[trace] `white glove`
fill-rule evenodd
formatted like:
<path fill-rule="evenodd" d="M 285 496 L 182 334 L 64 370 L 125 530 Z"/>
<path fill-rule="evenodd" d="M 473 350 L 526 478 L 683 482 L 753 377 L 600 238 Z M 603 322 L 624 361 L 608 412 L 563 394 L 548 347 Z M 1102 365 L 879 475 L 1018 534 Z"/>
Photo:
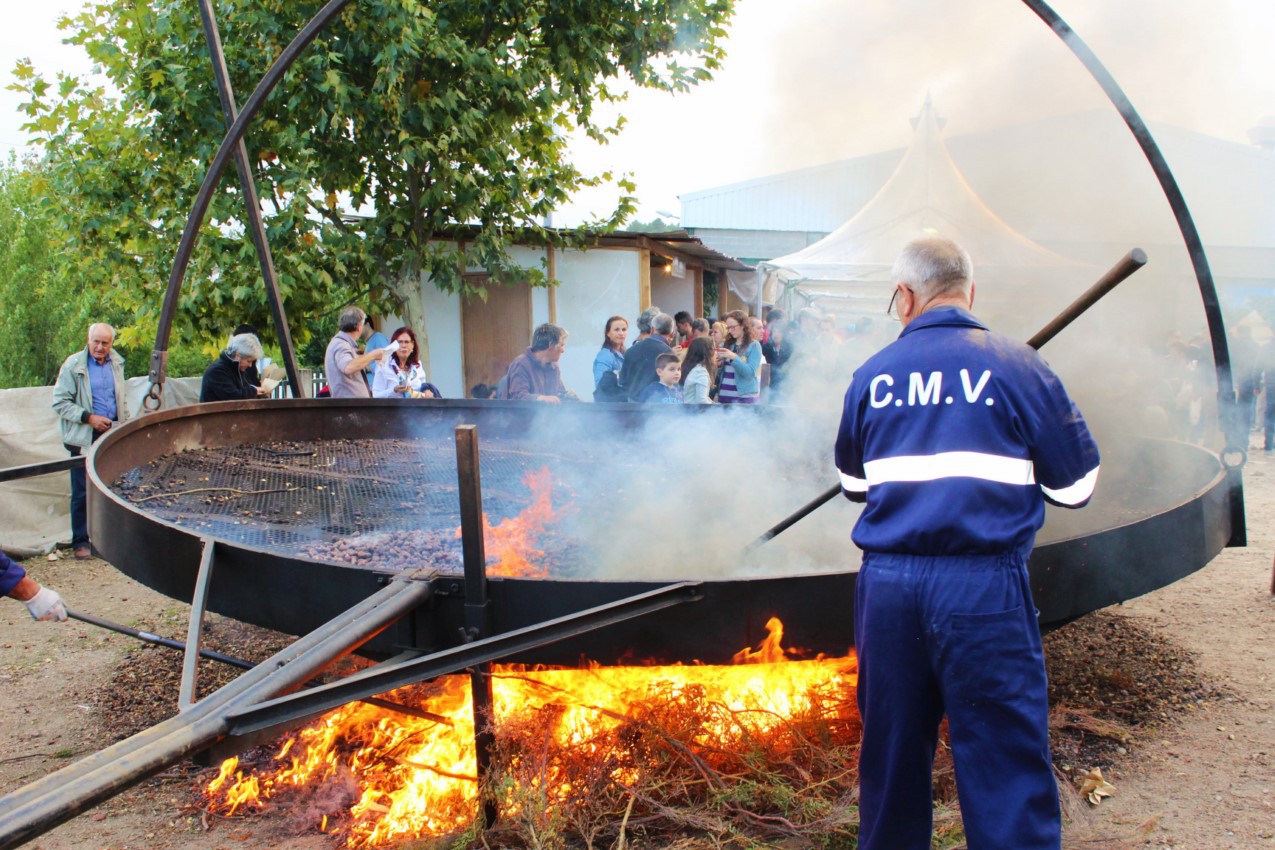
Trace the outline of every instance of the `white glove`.
<path fill-rule="evenodd" d="M 382 360 L 386 361 L 398 351 L 400 347 L 400 343 L 397 341 L 393 341 L 382 349 Z"/>
<path fill-rule="evenodd" d="M 33 619 L 39 621 L 54 621 L 61 622 L 67 620 L 67 613 L 63 600 L 57 592 L 47 587 L 42 587 L 37 593 L 25 603 Z"/>

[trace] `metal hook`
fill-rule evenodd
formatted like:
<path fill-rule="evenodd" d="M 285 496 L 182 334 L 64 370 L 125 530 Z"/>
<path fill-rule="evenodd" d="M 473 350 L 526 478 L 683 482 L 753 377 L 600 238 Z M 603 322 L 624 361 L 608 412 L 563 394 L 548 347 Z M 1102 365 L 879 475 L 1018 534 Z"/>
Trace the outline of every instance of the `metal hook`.
<path fill-rule="evenodd" d="M 143 406 L 147 411 L 154 412 L 160 410 L 162 406 L 162 385 L 156 382 L 152 382 L 146 395 L 143 399 Z"/>

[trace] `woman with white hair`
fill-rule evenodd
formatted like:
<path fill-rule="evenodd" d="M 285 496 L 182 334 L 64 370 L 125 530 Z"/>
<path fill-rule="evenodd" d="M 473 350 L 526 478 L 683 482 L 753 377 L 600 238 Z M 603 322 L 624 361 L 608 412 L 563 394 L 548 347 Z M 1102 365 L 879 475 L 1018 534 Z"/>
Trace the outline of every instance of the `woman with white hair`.
<path fill-rule="evenodd" d="M 233 336 L 217 360 L 205 371 L 201 385 L 200 402 L 253 399 L 266 394 L 261 388 L 250 382 L 245 374 L 263 354 L 262 346 L 254 334 L 245 333 Z"/>

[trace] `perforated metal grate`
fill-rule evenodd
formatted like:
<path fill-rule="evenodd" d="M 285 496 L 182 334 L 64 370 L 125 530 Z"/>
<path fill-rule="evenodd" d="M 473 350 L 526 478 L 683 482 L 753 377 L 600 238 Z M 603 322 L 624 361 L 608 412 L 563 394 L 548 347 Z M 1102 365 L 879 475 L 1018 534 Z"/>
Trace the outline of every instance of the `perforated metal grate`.
<path fill-rule="evenodd" d="M 218 539 L 286 554 L 381 568 L 431 565 L 449 571 L 460 571 L 459 508 L 455 444 L 450 438 L 439 439 L 292 441 L 187 451 L 160 457 L 114 481 L 113 490 L 154 516 Z M 493 525 L 523 512 L 533 503 L 529 476 L 549 469 L 551 501 L 558 516 L 571 514 L 578 486 L 588 481 L 591 492 L 597 491 L 597 459 L 585 446 L 566 458 L 511 441 L 489 442 L 479 448 L 484 513 Z M 579 556 L 579 545 L 564 528 L 548 528 L 537 541 L 558 573 Z M 613 468 L 616 460 L 608 451 L 608 462 Z"/>

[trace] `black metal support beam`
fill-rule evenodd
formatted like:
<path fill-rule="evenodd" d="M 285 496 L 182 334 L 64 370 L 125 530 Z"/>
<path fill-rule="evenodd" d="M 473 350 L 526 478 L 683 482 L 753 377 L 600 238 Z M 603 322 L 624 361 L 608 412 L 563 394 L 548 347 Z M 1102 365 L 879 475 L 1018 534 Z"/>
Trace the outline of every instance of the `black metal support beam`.
<path fill-rule="evenodd" d="M 699 582 L 680 582 L 566 616 L 438 652 L 386 669 L 379 669 L 351 676 L 331 684 L 235 711 L 231 716 L 230 734 L 244 734 L 283 722 L 308 718 L 367 695 L 378 694 L 439 676 L 457 672 L 481 663 L 585 633 L 677 605 L 702 599 Z"/>
<path fill-rule="evenodd" d="M 183 230 L 168 282 L 162 306 L 150 368 L 151 389 L 145 404 L 149 409 L 157 409 L 160 403 L 162 386 L 166 376 L 167 350 L 180 292 L 198 234 L 212 199 L 213 194 L 238 143 L 242 140 L 247 127 L 284 75 L 321 31 L 354 0 L 331 0 L 303 27 L 268 70 L 233 122 L 209 166 Z"/>
<path fill-rule="evenodd" d="M 53 461 L 47 461 L 12 467 L 0 470 L 0 483 L 34 477 L 83 467 L 86 459 L 82 454 Z"/>
<path fill-rule="evenodd" d="M 261 206 L 246 144 L 241 137 L 235 148 L 234 154 L 250 233 L 257 254 L 267 296 L 273 318 L 285 368 L 294 397 L 307 397 L 307 390 L 301 382 L 288 322 L 277 279 L 274 263 L 261 212 Z M 199 8 L 216 84 L 228 128 L 233 125 L 238 113 L 215 15 L 211 0 L 199 0 Z"/>
<path fill-rule="evenodd" d="M 1228 452 L 1246 455 L 1249 436 L 1244 430 L 1235 391 L 1225 327 L 1218 296 L 1203 244 L 1181 191 L 1166 160 L 1147 126 L 1114 78 L 1089 47 L 1044 0 L 1023 0 L 1024 4 L 1056 34 L 1081 62 L 1102 88 L 1124 120 L 1149 163 L 1166 197 L 1188 250 L 1202 300 L 1210 336 L 1217 377 L 1219 414 Z M 1232 536 L 1228 546 L 1242 546 L 1247 543 L 1242 486 L 1237 475 L 1237 486 L 1232 492 Z"/>
<path fill-rule="evenodd" d="M 490 634 L 490 603 L 488 599 L 478 437 L 477 426 L 470 424 L 456 426 L 455 432 L 465 588 L 465 642 L 487 638 Z M 494 697 L 491 676 L 491 661 L 484 661 L 470 668 L 471 700 L 475 738 L 476 771 L 482 802 L 483 828 L 490 828 L 498 818 L 499 812 L 495 799 L 487 792 L 494 740 L 492 725 L 494 714 Z"/>

